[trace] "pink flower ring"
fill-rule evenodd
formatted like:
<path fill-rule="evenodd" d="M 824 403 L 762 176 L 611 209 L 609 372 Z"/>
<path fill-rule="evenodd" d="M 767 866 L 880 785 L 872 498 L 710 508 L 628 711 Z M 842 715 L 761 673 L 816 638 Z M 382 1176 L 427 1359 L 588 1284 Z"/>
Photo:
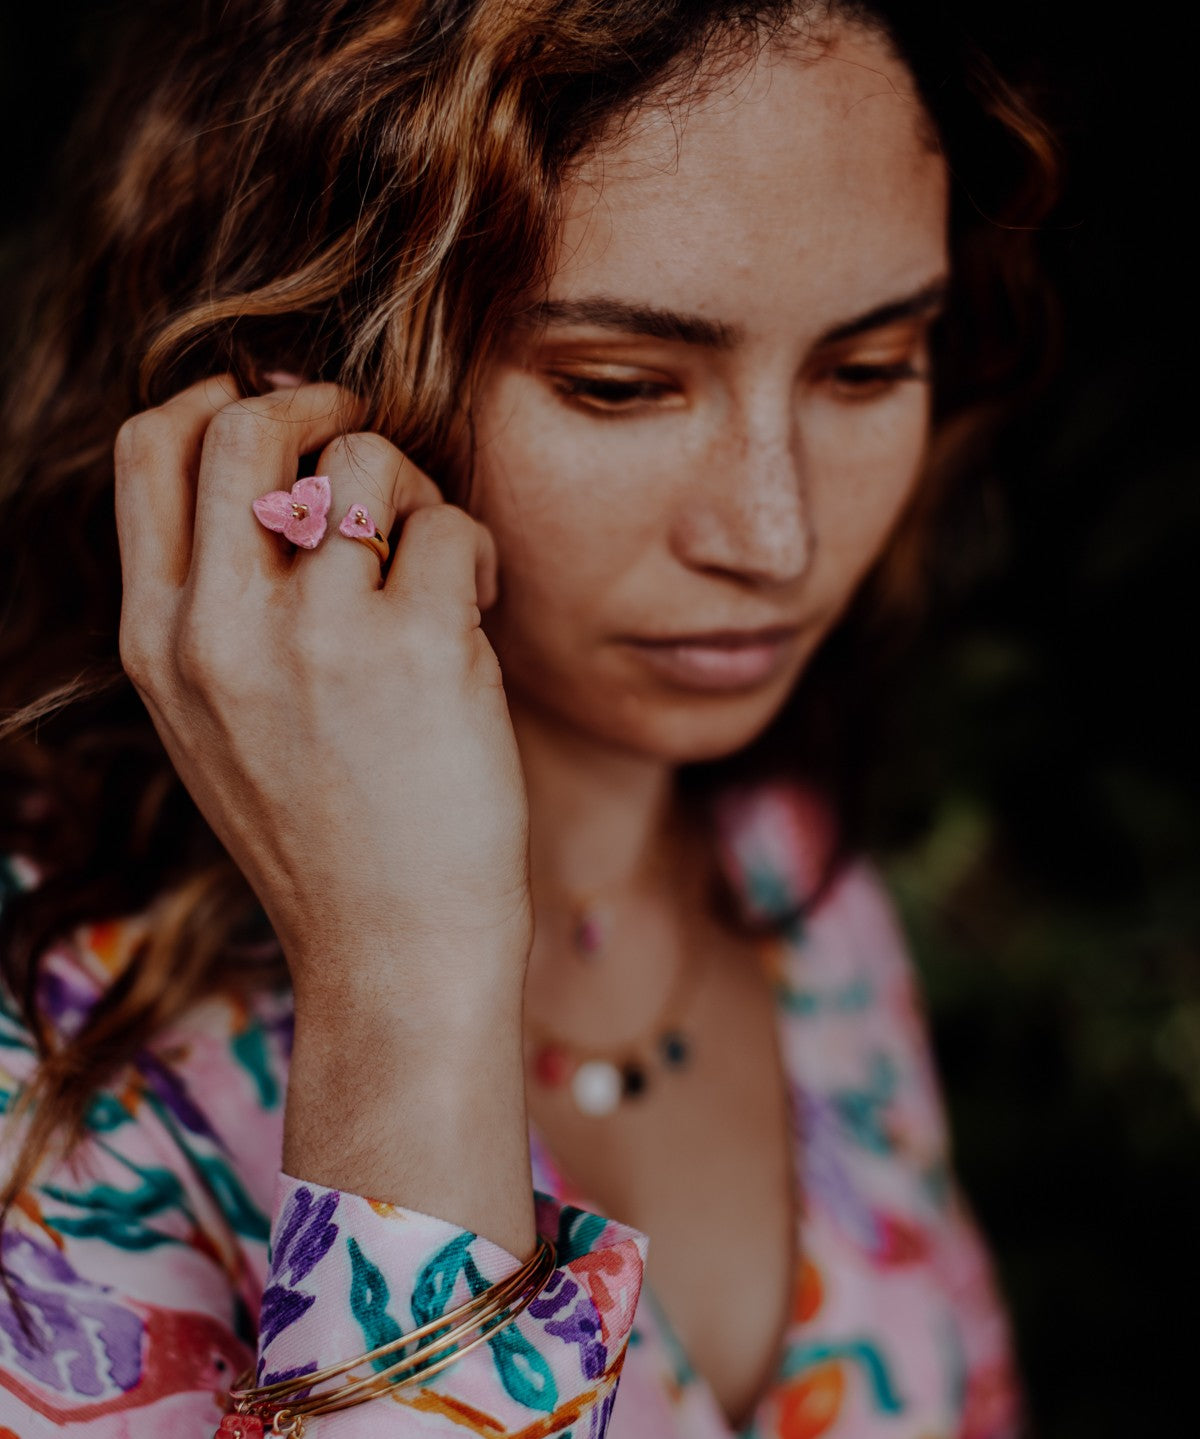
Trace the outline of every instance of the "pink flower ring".
<path fill-rule="evenodd" d="M 257 519 L 267 529 L 281 534 L 300 548 L 315 549 L 325 535 L 331 500 L 330 480 L 326 475 L 298 479 L 289 492 L 276 489 L 253 500 L 252 509 Z"/>

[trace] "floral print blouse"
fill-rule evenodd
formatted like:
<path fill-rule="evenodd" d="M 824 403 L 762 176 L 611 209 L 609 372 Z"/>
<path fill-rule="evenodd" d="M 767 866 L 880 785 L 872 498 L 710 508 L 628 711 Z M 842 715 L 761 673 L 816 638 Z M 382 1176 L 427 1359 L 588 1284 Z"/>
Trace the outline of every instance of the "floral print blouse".
<path fill-rule="evenodd" d="M 260 1382 L 303 1374 L 372 1349 L 445 1313 L 518 1267 L 518 1258 L 451 1223 L 373 1197 L 330 1189 L 280 1170 L 291 1020 L 290 995 L 271 991 L 247 1006 L 217 996 L 196 1007 L 91 1101 L 86 1140 L 68 1161 L 50 1159 L 13 1209 L 2 1235 L 11 1294 L 0 1290 L 0 1439 L 67 1433 L 85 1439 L 211 1439 L 226 1411 L 228 1386 L 252 1365 Z M 803 922 L 775 923 L 761 946 L 774 991 L 793 1122 L 800 1253 L 792 1313 L 773 1379 L 741 1434 L 744 1439 L 1001 1439 L 1020 1431 L 1007 1328 L 982 1245 L 949 1170 L 946 1131 L 910 962 L 880 880 L 863 861 L 849 865 Z M 426 1381 L 307 1423 L 313 1439 L 443 1439 L 471 1435 L 548 1439 L 730 1439 L 731 1429 L 704 1378 L 693 1369 L 642 1276 L 649 1238 L 599 1213 L 569 1187 L 536 1135 L 531 1136 L 538 1230 L 557 1241 L 557 1265 L 548 1285 L 515 1322 Z M 726 866 L 749 916 L 769 920 L 793 909 L 813 871 L 813 812 L 802 793 L 776 784 L 727 795 L 719 827 Z M 43 1001 L 55 1024 L 68 1033 L 123 962 L 140 930 L 137 918 L 85 927 L 54 953 Z M 0 1010 L 0 1108 L 7 1109 L 34 1066 L 33 1045 L 7 1002 Z M 32 873 L 10 860 L 7 883 L 32 883 Z M 19 1115 L 0 1146 L 11 1162 Z"/>

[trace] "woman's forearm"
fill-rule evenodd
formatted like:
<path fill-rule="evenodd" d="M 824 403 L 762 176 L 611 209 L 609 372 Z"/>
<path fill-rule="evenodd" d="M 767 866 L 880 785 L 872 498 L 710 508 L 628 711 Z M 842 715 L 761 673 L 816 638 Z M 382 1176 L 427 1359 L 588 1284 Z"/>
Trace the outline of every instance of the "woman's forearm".
<path fill-rule="evenodd" d="M 483 986 L 476 993 L 448 996 L 433 1004 L 427 995 L 399 1004 L 377 994 L 298 1004 L 285 1119 L 283 1166 L 288 1174 L 440 1217 L 488 1238 L 524 1260 L 535 1241 L 521 1036 L 521 993 L 513 987 L 489 995 Z M 512 962 L 489 969 L 513 971 Z"/>

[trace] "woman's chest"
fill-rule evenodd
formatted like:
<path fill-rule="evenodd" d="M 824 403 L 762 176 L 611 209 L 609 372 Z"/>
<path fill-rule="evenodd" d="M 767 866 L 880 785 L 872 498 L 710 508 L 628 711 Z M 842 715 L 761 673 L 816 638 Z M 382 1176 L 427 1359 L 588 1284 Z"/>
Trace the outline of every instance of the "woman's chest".
<path fill-rule="evenodd" d="M 703 1379 L 726 1417 L 736 1422 L 748 1414 L 774 1372 L 793 1294 L 797 1229 L 794 1162 L 787 1078 L 779 1049 L 775 1006 L 757 964 L 740 954 L 734 964 L 714 964 L 689 1018 L 689 1063 L 602 1119 L 579 1114 L 568 1102 L 548 1105 L 531 1096 L 535 1134 L 568 1197 L 639 1229 L 650 1239 L 646 1287 L 671 1339 Z"/>

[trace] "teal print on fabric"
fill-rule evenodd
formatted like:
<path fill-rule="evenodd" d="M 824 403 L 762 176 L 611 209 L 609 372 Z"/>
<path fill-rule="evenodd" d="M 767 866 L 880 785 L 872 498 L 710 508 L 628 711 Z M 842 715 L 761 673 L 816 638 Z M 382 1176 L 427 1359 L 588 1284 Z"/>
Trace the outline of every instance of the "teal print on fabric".
<path fill-rule="evenodd" d="M 671 1365 L 672 1379 L 677 1388 L 681 1389 L 694 1382 L 698 1377 L 675 1330 L 653 1291 L 644 1284 L 640 1297 L 643 1304 L 653 1312 L 663 1345 Z"/>
<path fill-rule="evenodd" d="M 509 1396 L 528 1407 L 543 1412 L 550 1412 L 557 1407 L 558 1399 L 557 1385 L 550 1367 L 542 1356 L 518 1330 L 513 1323 L 487 1340 L 501 1381 Z M 478 1297 L 490 1287 L 471 1257 L 467 1255 L 464 1266 L 467 1282 L 473 1296 Z"/>
<path fill-rule="evenodd" d="M 9 856 L 0 856 L 0 911 L 8 899 L 20 892 L 24 887 L 19 879 Z"/>
<path fill-rule="evenodd" d="M 775 870 L 764 868 L 750 868 L 745 871 L 746 892 L 751 906 L 758 913 L 780 915 L 795 908 L 798 901 L 786 877 Z"/>
<path fill-rule="evenodd" d="M 546 1413 L 552 1412 L 558 1405 L 558 1390 L 552 1371 L 544 1358 L 519 1331 L 513 1323 L 488 1340 L 500 1379 L 506 1391 L 513 1399 L 529 1408 Z"/>
<path fill-rule="evenodd" d="M 255 1085 L 259 1103 L 264 1109 L 273 1109 L 278 1105 L 280 1098 L 279 1084 L 271 1067 L 264 1028 L 260 1023 L 253 1023 L 232 1038 L 231 1047 L 234 1057 L 250 1076 Z"/>
<path fill-rule="evenodd" d="M 156 1094 L 148 1090 L 144 1094 L 144 1101 L 161 1120 L 182 1152 L 203 1180 L 228 1223 L 237 1235 L 266 1242 L 270 1233 L 270 1223 L 266 1214 L 250 1200 L 243 1185 L 227 1162 L 221 1156 L 200 1154 L 182 1127 Z"/>
<path fill-rule="evenodd" d="M 201 1172 L 229 1223 L 237 1234 L 266 1242 L 270 1231 L 269 1219 L 249 1198 L 244 1188 L 228 1164 L 218 1156 L 200 1156 L 193 1152 L 191 1157 Z"/>
<path fill-rule="evenodd" d="M 11 999 L 4 986 L 0 983 L 0 1046 L 26 1053 L 35 1053 L 35 1046 L 15 1004 Z"/>
<path fill-rule="evenodd" d="M 442 1317 L 452 1296 L 459 1277 L 467 1260 L 467 1250 L 475 1235 L 466 1232 L 436 1252 L 419 1273 L 410 1302 L 416 1327 L 422 1327 Z M 448 1332 L 451 1325 L 433 1331 L 425 1342 L 432 1343 Z"/>
<path fill-rule="evenodd" d="M 86 1112 L 85 1121 L 88 1129 L 94 1133 L 109 1133 L 131 1120 L 131 1116 L 124 1104 L 113 1095 L 99 1092 L 90 1101 Z"/>
<path fill-rule="evenodd" d="M 350 1236 L 347 1243 L 351 1266 L 351 1282 L 349 1299 L 351 1311 L 363 1334 L 367 1350 L 371 1350 L 399 1339 L 403 1331 L 388 1309 L 390 1291 L 382 1271 L 363 1254 L 355 1238 Z M 396 1354 L 375 1359 L 372 1365 L 377 1370 L 384 1370 L 396 1361 Z"/>
<path fill-rule="evenodd" d="M 556 1248 L 558 1265 L 563 1265 L 590 1252 L 602 1233 L 607 1222 L 603 1217 L 566 1205 L 561 1208 Z"/>
<path fill-rule="evenodd" d="M 937 1210 L 944 1211 L 949 1207 L 952 1196 L 952 1187 L 948 1165 L 944 1159 L 937 1159 L 929 1164 L 921 1174 L 922 1186 Z"/>
<path fill-rule="evenodd" d="M 782 983 L 776 986 L 778 999 L 789 1013 L 807 1018 L 830 1014 L 852 1014 L 864 1012 L 871 1008 L 875 1000 L 874 987 L 868 979 L 858 978 L 843 985 L 823 991 L 793 989 Z"/>
<path fill-rule="evenodd" d="M 835 1361 L 846 1361 L 856 1364 L 863 1374 L 876 1409 L 886 1414 L 900 1414 L 906 1406 L 896 1390 L 888 1368 L 877 1346 L 866 1340 L 845 1341 L 792 1346 L 785 1356 L 781 1370 L 782 1377 L 792 1378 L 813 1367 Z"/>
<path fill-rule="evenodd" d="M 40 1192 L 52 1200 L 89 1212 L 78 1216 L 46 1215 L 47 1223 L 64 1235 L 102 1238 L 123 1249 L 142 1250 L 168 1243 L 184 1243 L 182 1239 L 151 1227 L 146 1220 L 172 1210 L 187 1212 L 182 1187 L 174 1174 L 162 1168 L 142 1168 L 130 1165 L 141 1181 L 135 1189 L 123 1190 L 109 1184 L 99 1184 L 86 1191 L 74 1192 L 53 1184 L 41 1184 Z"/>
<path fill-rule="evenodd" d="M 876 1053 L 871 1059 L 867 1086 L 862 1089 L 849 1089 L 833 1092 L 830 1099 L 844 1131 L 851 1140 L 871 1152 L 887 1156 L 894 1150 L 894 1144 L 887 1127 L 886 1114 L 895 1096 L 898 1076 L 894 1062 L 886 1054 Z"/>
<path fill-rule="evenodd" d="M 411 1307 L 416 1327 L 421 1327 L 441 1317 L 445 1311 L 466 1261 L 467 1247 L 474 1236 L 469 1233 L 465 1233 L 437 1251 L 419 1272 L 412 1295 Z"/>

